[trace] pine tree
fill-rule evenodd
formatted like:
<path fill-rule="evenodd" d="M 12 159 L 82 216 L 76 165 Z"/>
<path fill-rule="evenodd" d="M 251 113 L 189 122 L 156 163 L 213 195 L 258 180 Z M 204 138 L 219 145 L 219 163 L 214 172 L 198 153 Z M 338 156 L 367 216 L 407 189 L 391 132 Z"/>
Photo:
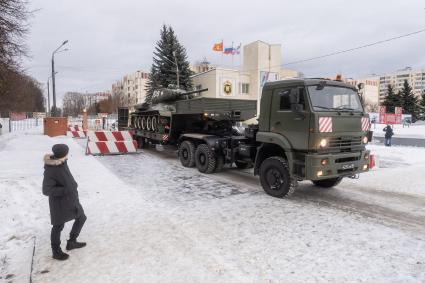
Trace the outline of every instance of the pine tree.
<path fill-rule="evenodd" d="M 392 85 L 388 85 L 387 92 L 383 105 L 386 106 L 387 110 L 387 112 L 394 112 L 395 108 L 396 107 L 400 107 L 402 103 L 401 102 L 401 97 L 399 93 L 396 94 Z"/>
<path fill-rule="evenodd" d="M 421 109 L 421 114 L 424 115 L 425 115 L 425 91 L 424 89 L 421 95 L 421 99 L 419 103 L 419 105 Z"/>
<path fill-rule="evenodd" d="M 191 78 L 192 72 L 190 69 L 185 48 L 180 44 L 176 35 L 171 26 L 164 25 L 160 31 L 160 39 L 156 44 L 151 71 L 146 88 L 147 93 L 145 102 L 150 103 L 154 90 L 161 88 L 178 88 L 185 90 L 192 90 L 192 82 Z M 178 69 L 179 80 L 177 80 L 177 65 Z"/>
<path fill-rule="evenodd" d="M 412 89 L 407 80 L 405 80 L 403 86 L 404 87 L 400 90 L 401 100 L 401 107 L 403 108 L 404 112 L 404 113 L 411 114 L 414 120 L 418 117 L 419 111 L 418 104 L 419 106 L 419 101 L 418 97 L 414 94 Z"/>

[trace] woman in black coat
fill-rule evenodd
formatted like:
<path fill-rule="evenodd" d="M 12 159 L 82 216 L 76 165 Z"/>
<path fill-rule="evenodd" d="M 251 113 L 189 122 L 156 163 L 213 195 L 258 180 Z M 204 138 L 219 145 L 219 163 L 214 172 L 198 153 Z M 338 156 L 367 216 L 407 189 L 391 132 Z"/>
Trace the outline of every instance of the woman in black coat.
<path fill-rule="evenodd" d="M 52 228 L 51 233 L 51 245 L 54 259 L 65 260 L 70 256 L 61 250 L 60 243 L 60 234 L 64 227 L 64 223 L 69 221 L 75 219 L 74 223 L 71 230 L 69 239 L 66 246 L 67 250 L 84 247 L 87 243 L 77 242 L 77 238 L 87 218 L 79 201 L 78 193 L 77 189 L 78 185 L 72 175 L 67 164 L 68 154 L 69 149 L 67 145 L 63 144 L 57 144 L 52 147 L 53 155 L 49 154 L 44 157 L 45 169 L 43 183 L 43 194 L 49 197 L 49 203 Z"/>

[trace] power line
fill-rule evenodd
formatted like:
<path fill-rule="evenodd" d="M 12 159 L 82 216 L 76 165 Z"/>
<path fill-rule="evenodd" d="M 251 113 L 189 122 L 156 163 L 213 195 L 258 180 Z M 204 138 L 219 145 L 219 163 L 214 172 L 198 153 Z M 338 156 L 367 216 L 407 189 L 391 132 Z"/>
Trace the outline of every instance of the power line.
<path fill-rule="evenodd" d="M 421 30 L 405 34 L 398 36 L 375 42 L 360 46 L 340 51 L 333 52 L 328 54 L 318 56 L 306 59 L 299 60 L 283 64 L 282 66 L 291 65 L 319 59 L 328 57 L 336 55 L 353 51 L 357 50 L 376 45 L 384 43 L 402 38 L 407 37 L 424 32 L 425 32 L 425 28 Z"/>

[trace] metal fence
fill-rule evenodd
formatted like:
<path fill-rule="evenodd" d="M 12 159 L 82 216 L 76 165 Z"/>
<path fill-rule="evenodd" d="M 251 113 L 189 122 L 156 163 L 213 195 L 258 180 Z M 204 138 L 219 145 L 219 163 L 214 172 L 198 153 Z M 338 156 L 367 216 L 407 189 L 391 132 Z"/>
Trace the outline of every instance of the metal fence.
<path fill-rule="evenodd" d="M 39 118 L 29 118 L 31 119 L 26 119 L 14 121 L 10 120 L 9 125 L 10 132 L 24 131 L 27 130 L 37 127 L 43 124 L 43 119 Z"/>

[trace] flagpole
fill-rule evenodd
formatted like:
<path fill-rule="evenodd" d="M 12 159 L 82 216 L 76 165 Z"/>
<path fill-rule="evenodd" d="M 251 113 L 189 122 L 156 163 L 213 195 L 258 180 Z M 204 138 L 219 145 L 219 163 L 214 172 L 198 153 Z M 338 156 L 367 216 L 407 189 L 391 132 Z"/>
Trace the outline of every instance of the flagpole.
<path fill-rule="evenodd" d="M 221 45 L 222 43 L 221 58 L 220 67 L 224 66 L 223 65 L 223 60 L 224 46 L 224 42 L 222 38 Z"/>
<path fill-rule="evenodd" d="M 234 43 L 232 40 L 232 70 L 234 67 Z"/>

